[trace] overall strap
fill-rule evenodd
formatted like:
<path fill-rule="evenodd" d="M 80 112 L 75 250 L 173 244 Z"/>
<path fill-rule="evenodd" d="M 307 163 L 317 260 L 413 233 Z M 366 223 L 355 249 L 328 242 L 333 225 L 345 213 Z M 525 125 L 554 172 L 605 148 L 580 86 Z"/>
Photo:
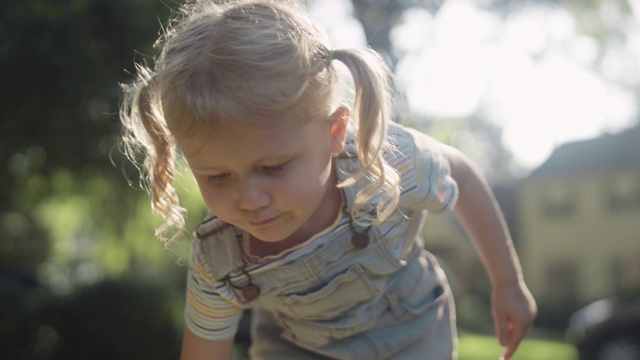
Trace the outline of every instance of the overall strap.
<path fill-rule="evenodd" d="M 222 221 L 213 215 L 209 213 L 204 221 L 197 228 L 195 235 L 201 242 L 205 257 L 214 276 L 217 280 L 221 280 L 234 271 L 243 267 L 243 262 L 235 230 L 232 226 Z"/>
<path fill-rule="evenodd" d="M 357 155 L 355 143 L 354 134 L 348 132 L 344 150 L 335 157 L 338 179 L 341 182 L 356 174 L 362 169 Z M 359 186 L 353 186 L 342 187 L 344 206 L 344 211 L 349 214 L 358 191 Z"/>

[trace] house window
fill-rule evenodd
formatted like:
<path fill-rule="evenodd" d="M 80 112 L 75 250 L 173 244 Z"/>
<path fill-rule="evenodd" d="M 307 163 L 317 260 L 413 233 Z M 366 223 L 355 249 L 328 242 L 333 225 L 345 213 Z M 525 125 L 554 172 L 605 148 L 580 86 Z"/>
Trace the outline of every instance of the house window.
<path fill-rule="evenodd" d="M 557 183 L 548 185 L 546 190 L 540 198 L 540 207 L 542 212 L 546 217 L 553 218 L 562 218 L 571 216 L 577 211 L 578 205 L 578 191 L 576 185 L 572 183 L 564 182 L 566 183 Z"/>
<path fill-rule="evenodd" d="M 628 175 L 626 176 L 620 175 L 608 181 L 605 185 L 605 200 L 611 213 L 616 213 L 636 210 L 640 210 L 640 176 L 637 175 L 633 176 Z"/>

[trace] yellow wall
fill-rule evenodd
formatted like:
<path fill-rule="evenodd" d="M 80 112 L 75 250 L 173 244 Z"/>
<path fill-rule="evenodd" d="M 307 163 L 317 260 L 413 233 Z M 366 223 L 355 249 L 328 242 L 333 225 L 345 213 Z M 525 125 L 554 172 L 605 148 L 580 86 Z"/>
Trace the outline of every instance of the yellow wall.
<path fill-rule="evenodd" d="M 599 298 L 613 295 L 620 290 L 640 289 L 640 169 L 629 169 L 611 173 L 594 173 L 527 179 L 523 184 L 519 193 L 519 229 L 521 248 L 521 256 L 528 284 L 536 297 L 543 301 L 575 301 L 583 303 Z M 612 197 L 617 199 L 619 205 L 613 209 L 610 205 Z"/>

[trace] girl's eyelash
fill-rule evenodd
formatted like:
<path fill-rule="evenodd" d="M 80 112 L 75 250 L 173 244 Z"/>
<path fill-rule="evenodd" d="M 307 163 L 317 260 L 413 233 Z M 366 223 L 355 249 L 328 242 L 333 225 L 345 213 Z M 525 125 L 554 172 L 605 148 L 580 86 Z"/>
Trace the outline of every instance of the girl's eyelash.
<path fill-rule="evenodd" d="M 279 171 L 283 169 L 284 165 L 277 165 L 275 166 L 265 166 L 264 165 L 263 170 L 270 172 L 274 172 Z"/>
<path fill-rule="evenodd" d="M 278 165 L 270 166 L 264 166 L 262 167 L 263 171 L 270 172 L 278 172 L 283 170 L 285 166 L 290 162 L 288 161 Z"/>
<path fill-rule="evenodd" d="M 218 182 L 222 181 L 226 179 L 228 175 L 227 173 L 222 173 L 224 174 L 211 175 L 207 176 L 207 181 L 212 182 Z"/>
<path fill-rule="evenodd" d="M 262 166 L 261 168 L 263 172 L 270 173 L 277 173 L 283 170 L 284 170 L 284 168 L 288 162 L 286 162 L 281 164 L 272 166 Z M 227 179 L 229 175 L 229 173 L 221 173 L 223 174 L 209 175 L 206 178 L 208 182 L 221 182 Z"/>

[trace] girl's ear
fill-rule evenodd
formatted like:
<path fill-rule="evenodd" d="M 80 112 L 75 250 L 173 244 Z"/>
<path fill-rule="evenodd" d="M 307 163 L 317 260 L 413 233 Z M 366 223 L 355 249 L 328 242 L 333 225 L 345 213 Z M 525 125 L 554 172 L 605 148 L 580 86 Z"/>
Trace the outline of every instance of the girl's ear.
<path fill-rule="evenodd" d="M 339 106 L 330 117 L 331 126 L 332 148 L 332 153 L 335 155 L 339 154 L 343 149 L 345 144 L 346 135 L 349 116 L 349 109 L 345 106 Z"/>

